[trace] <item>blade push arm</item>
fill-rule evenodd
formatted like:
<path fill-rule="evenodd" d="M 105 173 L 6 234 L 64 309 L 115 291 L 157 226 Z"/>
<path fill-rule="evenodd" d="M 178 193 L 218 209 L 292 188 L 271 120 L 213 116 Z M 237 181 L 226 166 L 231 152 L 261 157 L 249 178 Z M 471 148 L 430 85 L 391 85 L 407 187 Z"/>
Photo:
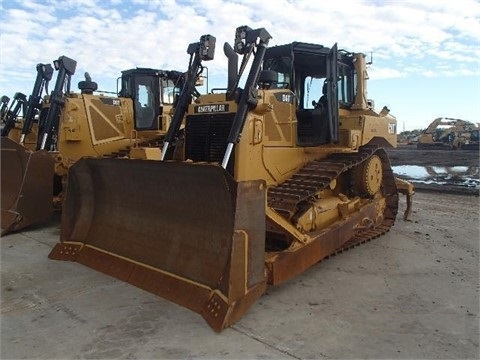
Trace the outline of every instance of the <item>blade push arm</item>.
<path fill-rule="evenodd" d="M 249 57 L 256 48 L 254 59 L 242 93 L 238 102 L 238 109 L 234 119 L 233 124 L 228 137 L 228 145 L 222 163 L 222 167 L 226 168 L 228 164 L 234 144 L 238 143 L 242 131 L 244 126 L 248 110 L 256 106 L 257 102 L 256 98 L 258 81 L 261 67 L 268 43 L 271 36 L 264 28 L 253 30 L 246 26 L 241 26 L 236 31 L 234 51 L 238 53 L 244 55 L 239 76 L 240 78 L 244 69 Z M 257 38 L 259 41 L 257 45 Z"/>
<path fill-rule="evenodd" d="M 26 95 L 22 94 L 24 93 L 17 92 L 14 96 L 12 103 L 9 109 L 6 114 L 5 122 L 4 127 L 1 132 L 1 136 L 8 136 L 10 130 L 14 128 L 16 121 L 21 110 L 23 109 L 23 113 L 25 113 Z"/>
<path fill-rule="evenodd" d="M 188 107 L 192 100 L 192 96 L 195 91 L 195 84 L 199 75 L 203 72 L 202 61 L 208 61 L 213 59 L 214 55 L 216 38 L 211 35 L 203 35 L 198 43 L 193 43 L 188 46 L 187 53 L 190 54 L 190 63 L 187 72 L 185 82 L 175 107 L 175 109 L 171 124 L 166 134 L 161 156 L 161 160 L 164 160 L 169 145 L 179 131 L 183 118 Z"/>
<path fill-rule="evenodd" d="M 4 121 L 8 108 L 8 104 L 10 100 L 9 96 L 3 95 L 0 100 L 1 101 L 0 114 L 0 120 L 3 121 Z"/>
<path fill-rule="evenodd" d="M 59 59 L 54 61 L 54 65 L 58 73 L 55 87 L 51 94 L 50 99 L 51 104 L 46 118 L 42 133 L 40 149 L 45 149 L 47 141 L 51 133 L 60 114 L 60 111 L 65 101 L 63 90 L 65 85 L 69 87 L 71 76 L 75 73 L 76 65 L 76 61 L 62 55 Z"/>
<path fill-rule="evenodd" d="M 31 130 L 32 124 L 34 120 L 35 116 L 41 105 L 41 98 L 44 87 L 48 94 L 48 82 L 52 79 L 53 73 L 53 67 L 49 64 L 43 64 L 39 63 L 41 64 L 37 64 L 37 77 L 31 94 L 28 100 L 25 117 L 23 125 L 20 139 L 20 143 L 23 144 L 26 136 Z"/>

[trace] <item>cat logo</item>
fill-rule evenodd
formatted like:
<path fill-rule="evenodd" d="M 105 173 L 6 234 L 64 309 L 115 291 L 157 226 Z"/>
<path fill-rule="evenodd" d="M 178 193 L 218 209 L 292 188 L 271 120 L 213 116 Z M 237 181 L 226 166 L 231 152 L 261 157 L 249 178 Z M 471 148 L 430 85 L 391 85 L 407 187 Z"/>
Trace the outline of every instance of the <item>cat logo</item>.
<path fill-rule="evenodd" d="M 394 123 L 389 123 L 388 126 L 388 133 L 391 134 L 395 134 L 396 132 L 396 124 Z"/>
<path fill-rule="evenodd" d="M 212 104 L 210 105 L 203 105 L 195 106 L 194 108 L 194 112 L 197 113 L 209 113 L 224 112 L 228 112 L 229 108 L 228 104 Z"/>
<path fill-rule="evenodd" d="M 101 101 L 106 105 L 116 106 L 120 106 L 121 104 L 121 103 L 120 99 L 116 98 L 110 98 L 106 97 L 108 98 L 100 98 Z"/>
<path fill-rule="evenodd" d="M 280 102 L 293 104 L 294 97 L 293 93 L 289 92 L 284 92 L 280 93 L 276 93 L 275 96 L 277 100 L 278 101 Z"/>

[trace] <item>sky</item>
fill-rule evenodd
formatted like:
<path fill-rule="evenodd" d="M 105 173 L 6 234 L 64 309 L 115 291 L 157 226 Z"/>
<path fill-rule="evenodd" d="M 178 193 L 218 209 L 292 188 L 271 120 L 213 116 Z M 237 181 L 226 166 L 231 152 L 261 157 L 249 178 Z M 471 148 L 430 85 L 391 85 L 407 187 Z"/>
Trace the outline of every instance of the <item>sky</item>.
<path fill-rule="evenodd" d="M 353 52 L 363 52 L 372 63 L 369 67 L 368 98 L 373 99 L 377 110 L 386 105 L 397 119 L 397 131 L 423 129 L 437 117 L 451 117 L 480 123 L 480 1 L 475 0 L 195 0 L 0 0 L 0 94 L 12 97 L 15 92 L 31 94 L 36 76 L 36 64 L 51 63 L 63 55 L 78 61 L 71 89 L 76 91 L 78 82 L 84 80 L 84 73 L 88 72 L 102 91 L 116 91 L 117 79 L 123 70 L 138 67 L 186 71 L 189 58 L 186 52 L 189 43 L 198 42 L 201 35 L 210 34 L 217 38 L 215 59 L 207 63 L 209 88 L 226 87 L 227 61 L 222 49 L 224 41 L 232 44 L 236 27 L 246 25 L 254 29 L 263 27 L 272 35 L 271 46 L 298 41 L 320 44 L 329 47 L 336 43 L 341 48 Z M 52 91 L 56 78 L 55 74 L 48 88 Z"/>

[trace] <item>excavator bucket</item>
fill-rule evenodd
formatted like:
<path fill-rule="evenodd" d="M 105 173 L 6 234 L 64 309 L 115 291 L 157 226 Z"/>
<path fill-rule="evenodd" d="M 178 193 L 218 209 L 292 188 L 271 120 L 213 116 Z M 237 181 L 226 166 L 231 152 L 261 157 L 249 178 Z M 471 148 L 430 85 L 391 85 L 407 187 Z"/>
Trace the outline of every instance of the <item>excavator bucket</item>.
<path fill-rule="evenodd" d="M 6 137 L 1 137 L 0 141 L 1 157 L 1 234 L 22 229 L 32 224 L 40 223 L 48 219 L 53 211 L 53 194 L 54 160 L 47 151 L 32 152 L 21 145 Z"/>
<path fill-rule="evenodd" d="M 265 232 L 265 183 L 261 181 L 236 182 L 222 167 L 216 165 L 127 159 L 104 159 L 84 158 L 75 163 L 69 170 L 67 190 L 63 205 L 60 241 L 48 256 L 53 259 L 76 261 L 144 289 L 201 314 L 214 330 L 220 331 L 240 318 L 255 300 L 264 293 L 266 286 L 264 258 Z"/>

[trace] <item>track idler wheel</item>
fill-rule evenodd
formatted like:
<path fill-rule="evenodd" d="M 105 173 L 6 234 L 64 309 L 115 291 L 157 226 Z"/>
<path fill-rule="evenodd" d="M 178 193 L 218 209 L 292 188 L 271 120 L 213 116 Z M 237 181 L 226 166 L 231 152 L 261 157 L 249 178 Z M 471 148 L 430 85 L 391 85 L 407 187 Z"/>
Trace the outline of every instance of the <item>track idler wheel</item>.
<path fill-rule="evenodd" d="M 355 185 L 357 190 L 362 193 L 367 194 L 371 196 L 375 195 L 380 189 L 382 184 L 383 173 L 382 162 L 378 155 L 373 155 L 358 166 L 355 176 Z"/>

